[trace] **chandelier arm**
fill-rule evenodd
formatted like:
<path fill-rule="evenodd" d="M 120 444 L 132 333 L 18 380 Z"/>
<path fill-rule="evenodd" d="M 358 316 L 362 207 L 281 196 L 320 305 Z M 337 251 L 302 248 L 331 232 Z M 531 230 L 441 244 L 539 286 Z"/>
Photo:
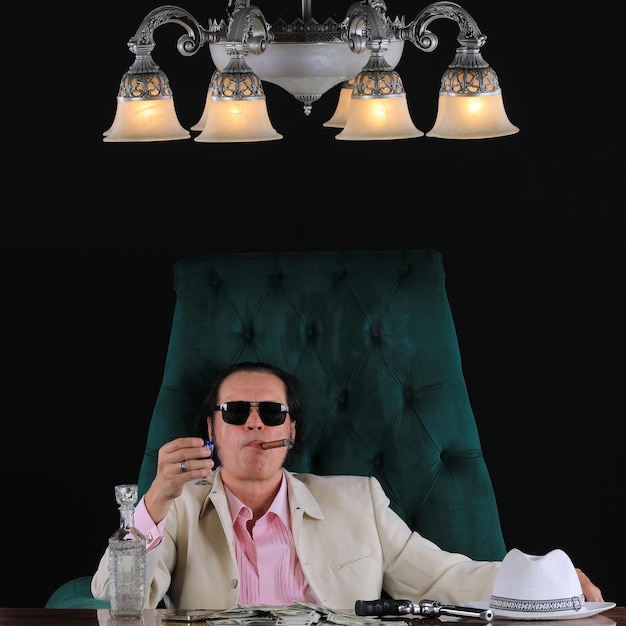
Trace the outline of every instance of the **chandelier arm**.
<path fill-rule="evenodd" d="M 386 9 L 384 3 L 379 0 L 367 0 L 367 3 L 357 2 L 350 7 L 344 21 L 346 25 L 345 37 L 351 51 L 359 54 L 367 47 L 373 45 L 378 48 L 388 48 L 390 35 L 385 13 Z"/>
<path fill-rule="evenodd" d="M 455 21 L 459 27 L 459 33 L 457 40 L 464 46 L 470 45 L 473 49 L 479 49 L 486 42 L 486 36 L 482 33 L 473 17 L 462 7 L 458 3 L 442 1 L 433 3 L 422 10 L 415 19 L 405 27 L 397 29 L 398 38 L 412 42 L 418 49 L 424 52 L 431 52 L 438 46 L 438 37 L 427 28 L 434 20 L 445 18 Z"/>
<path fill-rule="evenodd" d="M 126 43 L 133 53 L 137 54 L 138 50 L 151 51 L 155 48 L 154 33 L 159 26 L 170 23 L 177 23 L 188 31 L 178 39 L 177 46 L 178 52 L 184 56 L 192 56 L 201 48 L 208 43 L 212 43 L 216 38 L 216 34 L 206 29 L 187 11 L 179 7 L 171 5 L 164 5 L 153 10 L 143 19 L 134 36 Z"/>
<path fill-rule="evenodd" d="M 260 54 L 266 50 L 268 42 L 272 42 L 273 38 L 270 27 L 263 14 L 259 8 L 246 2 L 241 1 L 237 3 L 231 16 L 226 39 L 227 42 L 237 43 L 241 44 L 250 52 L 254 54 Z"/>

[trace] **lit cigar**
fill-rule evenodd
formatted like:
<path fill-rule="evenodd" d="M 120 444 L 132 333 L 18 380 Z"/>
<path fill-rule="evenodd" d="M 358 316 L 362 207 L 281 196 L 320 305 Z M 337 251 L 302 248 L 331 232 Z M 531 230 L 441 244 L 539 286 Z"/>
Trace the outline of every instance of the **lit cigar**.
<path fill-rule="evenodd" d="M 292 447 L 295 442 L 292 438 L 287 438 L 285 439 L 275 440 L 261 443 L 260 446 L 264 449 L 271 449 L 286 446 Z"/>

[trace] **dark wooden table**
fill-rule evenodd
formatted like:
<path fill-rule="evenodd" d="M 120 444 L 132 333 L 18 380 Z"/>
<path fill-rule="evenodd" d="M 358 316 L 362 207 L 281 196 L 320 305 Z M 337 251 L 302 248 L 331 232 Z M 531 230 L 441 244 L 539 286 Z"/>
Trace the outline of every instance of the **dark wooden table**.
<path fill-rule="evenodd" d="M 141 619 L 133 620 L 111 618 L 108 609 L 56 609 L 34 608 L 0 608 L 0 624 L 15 626 L 175 626 L 182 623 L 161 620 L 166 609 L 150 609 L 145 611 Z M 525 622 L 498 619 L 491 623 L 495 626 L 626 626 L 626 607 L 615 607 L 597 615 L 582 619 L 551 621 L 529 621 Z M 444 617 L 440 619 L 432 618 L 416 618 L 398 621 L 407 621 L 413 626 L 435 626 L 445 621 L 461 622 L 463 624 L 485 626 L 486 622 L 476 619 L 462 619 Z M 196 626 L 202 626 L 204 622 L 197 622 Z"/>

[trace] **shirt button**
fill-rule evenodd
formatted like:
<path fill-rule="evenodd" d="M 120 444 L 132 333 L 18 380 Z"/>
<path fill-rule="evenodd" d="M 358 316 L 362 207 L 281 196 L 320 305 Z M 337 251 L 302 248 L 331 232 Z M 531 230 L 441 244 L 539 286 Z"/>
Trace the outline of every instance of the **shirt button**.
<path fill-rule="evenodd" d="M 236 589 L 238 585 L 238 580 L 236 579 L 232 579 L 230 583 L 231 588 Z"/>

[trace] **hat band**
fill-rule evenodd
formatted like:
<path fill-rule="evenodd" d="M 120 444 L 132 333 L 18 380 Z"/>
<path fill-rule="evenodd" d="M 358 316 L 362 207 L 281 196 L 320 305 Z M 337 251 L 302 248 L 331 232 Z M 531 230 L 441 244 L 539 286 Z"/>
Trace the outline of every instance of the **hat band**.
<path fill-rule="evenodd" d="M 527 613 L 531 612 L 536 613 L 549 613 L 574 610 L 577 611 L 582 608 L 584 601 L 584 594 L 568 598 L 547 600 L 522 600 L 492 596 L 489 605 L 490 608 Z"/>

